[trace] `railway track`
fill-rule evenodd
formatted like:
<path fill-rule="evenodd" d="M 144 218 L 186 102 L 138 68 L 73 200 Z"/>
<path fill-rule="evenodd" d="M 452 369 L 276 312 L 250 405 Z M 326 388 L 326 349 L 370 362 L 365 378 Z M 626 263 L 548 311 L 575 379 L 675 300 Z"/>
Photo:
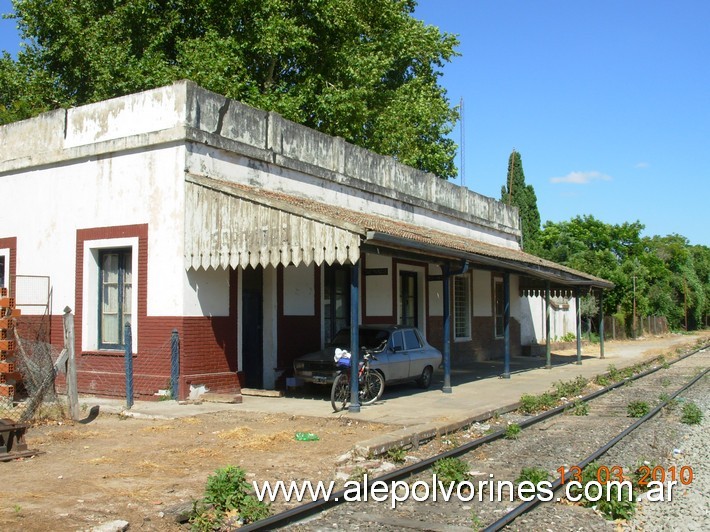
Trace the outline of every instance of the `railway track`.
<path fill-rule="evenodd" d="M 589 529 L 608 525 L 598 514 L 567 502 L 560 476 L 568 478 L 594 460 L 603 473 L 615 472 L 627 475 L 645 461 L 662 472 L 671 471 L 668 453 L 669 442 L 682 427 L 669 407 L 691 392 L 707 395 L 710 354 L 706 345 L 682 356 L 670 364 L 663 364 L 600 389 L 577 400 L 534 416 L 510 413 L 497 420 L 502 428 L 393 472 L 371 479 L 361 490 L 343 489 L 328 498 L 306 503 L 244 527 L 244 530 L 276 529 L 287 526 L 290 530 L 357 529 L 402 530 L 449 530 L 478 528 L 495 531 L 509 526 L 526 529 Z M 542 503 L 537 497 L 526 502 L 517 497 L 517 480 L 521 479 L 524 467 L 549 474 L 553 504 Z M 467 470 L 463 490 L 446 492 L 446 482 L 436 497 L 437 485 L 432 471 L 448 472 L 440 466 L 447 461 L 451 465 L 457 462 L 465 464 Z M 611 458 L 615 447 L 639 434 L 653 419 L 657 426 L 642 437 L 637 437 L 630 453 Z M 379 492 L 379 502 L 365 496 L 376 482 L 385 489 Z M 633 404 L 639 413 L 647 407 L 649 411 L 639 418 L 628 417 Z M 413 487 L 417 487 L 417 499 L 399 500 Z M 523 429 L 513 438 L 511 424 Z M 685 473 L 692 472 L 692 465 L 686 465 Z"/>

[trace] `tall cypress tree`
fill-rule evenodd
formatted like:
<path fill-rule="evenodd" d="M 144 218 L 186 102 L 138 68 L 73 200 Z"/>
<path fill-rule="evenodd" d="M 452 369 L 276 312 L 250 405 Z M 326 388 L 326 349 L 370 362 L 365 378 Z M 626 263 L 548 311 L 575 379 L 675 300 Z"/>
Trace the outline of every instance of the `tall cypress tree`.
<path fill-rule="evenodd" d="M 518 206 L 520 215 L 523 243 L 523 250 L 535 254 L 537 241 L 540 230 L 540 218 L 535 191 L 532 185 L 526 185 L 521 156 L 514 148 L 508 160 L 508 169 L 506 183 L 501 190 L 501 200 L 507 204 Z"/>

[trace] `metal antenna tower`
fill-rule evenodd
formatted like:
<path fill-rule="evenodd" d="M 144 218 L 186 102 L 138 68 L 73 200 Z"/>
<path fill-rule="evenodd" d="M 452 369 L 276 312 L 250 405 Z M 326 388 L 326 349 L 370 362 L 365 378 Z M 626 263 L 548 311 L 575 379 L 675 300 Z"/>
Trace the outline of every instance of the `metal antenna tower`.
<path fill-rule="evenodd" d="M 464 100 L 461 96 L 459 105 L 460 111 L 460 162 L 461 184 L 463 186 L 465 186 L 465 132 L 464 109 Z"/>

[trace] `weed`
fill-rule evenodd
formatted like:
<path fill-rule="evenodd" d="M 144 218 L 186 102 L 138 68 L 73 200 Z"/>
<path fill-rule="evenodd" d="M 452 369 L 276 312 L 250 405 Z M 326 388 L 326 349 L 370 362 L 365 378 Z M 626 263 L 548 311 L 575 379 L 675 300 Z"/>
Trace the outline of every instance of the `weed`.
<path fill-rule="evenodd" d="M 523 467 L 520 472 L 519 476 L 516 478 L 515 483 L 518 484 L 525 481 L 532 482 L 535 486 L 541 482 L 548 480 L 550 475 L 547 470 L 541 468 L 535 467 Z"/>
<path fill-rule="evenodd" d="M 627 411 L 628 417 L 639 418 L 645 416 L 650 410 L 648 403 L 644 401 L 631 401 L 627 406 Z"/>
<path fill-rule="evenodd" d="M 668 387 L 671 383 L 671 382 L 670 378 L 666 377 L 663 377 L 661 380 L 661 385 L 664 387 Z"/>
<path fill-rule="evenodd" d="M 588 383 L 587 379 L 580 375 L 573 380 L 564 382 L 560 381 L 554 384 L 556 397 L 558 398 L 565 397 L 569 398 L 580 394 L 586 387 Z"/>
<path fill-rule="evenodd" d="M 469 467 L 468 463 L 458 458 L 452 457 L 440 459 L 433 464 L 433 471 L 444 485 L 448 485 L 453 482 L 457 485 L 467 480 L 468 476 Z"/>
<path fill-rule="evenodd" d="M 590 408 L 588 403 L 584 401 L 578 400 L 571 405 L 570 409 L 573 415 L 578 416 L 588 416 Z"/>
<path fill-rule="evenodd" d="M 193 515 L 190 520 L 193 530 L 205 531 L 223 527 L 230 528 L 238 524 L 250 523 L 267 517 L 270 512 L 268 505 L 260 501 L 250 493 L 251 487 L 246 479 L 246 475 L 243 469 L 233 466 L 228 466 L 216 471 L 214 475 L 209 476 L 206 485 L 204 498 L 194 504 Z"/>
<path fill-rule="evenodd" d="M 597 375 L 595 378 L 595 382 L 599 385 L 605 387 L 610 385 L 611 381 L 607 375 Z"/>
<path fill-rule="evenodd" d="M 407 454 L 406 450 L 402 447 L 396 447 L 388 450 L 386 454 L 387 458 L 392 462 L 396 464 L 401 464 L 405 462 L 406 454 Z"/>
<path fill-rule="evenodd" d="M 362 483 L 365 475 L 369 472 L 366 468 L 360 466 L 356 466 L 352 471 L 348 478 L 348 482 L 355 482 Z"/>
<path fill-rule="evenodd" d="M 13 510 L 16 515 L 21 513 L 22 509 L 22 507 L 18 504 L 14 504 L 13 506 Z"/>
<path fill-rule="evenodd" d="M 520 425 L 516 423 L 511 423 L 506 427 L 505 434 L 505 439 L 516 439 L 520 436 L 521 429 Z"/>
<path fill-rule="evenodd" d="M 615 520 L 618 519 L 628 519 L 633 516 L 635 509 L 636 501 L 630 500 L 627 493 L 619 493 L 619 484 L 593 484 L 589 486 L 592 481 L 597 482 L 597 475 L 600 465 L 596 462 L 591 462 L 582 472 L 581 487 L 570 487 L 570 494 L 578 496 L 582 494 L 581 505 L 585 507 L 595 507 L 607 519 Z M 583 486 L 588 489 L 588 495 L 595 500 L 586 499 Z M 598 493 L 601 488 L 602 494 Z M 596 498 L 601 495 L 599 499 Z"/>
<path fill-rule="evenodd" d="M 641 461 L 636 467 L 631 475 L 631 481 L 634 489 L 640 492 L 646 491 L 649 489 L 648 482 L 652 479 L 650 475 L 658 465 L 656 463 L 652 463 L 648 461 Z"/>
<path fill-rule="evenodd" d="M 609 378 L 612 382 L 617 382 L 622 379 L 622 372 L 616 368 L 613 364 L 610 364 L 607 369 L 607 371 Z"/>
<path fill-rule="evenodd" d="M 576 333 L 568 332 L 560 338 L 562 342 L 571 342 L 576 340 L 576 335 L 574 334 Z"/>
<path fill-rule="evenodd" d="M 557 402 L 556 397 L 547 392 L 537 396 L 526 394 L 522 395 L 520 399 L 521 405 L 520 409 L 523 413 L 532 414 L 549 409 L 555 406 L 556 402 Z"/>
<path fill-rule="evenodd" d="M 472 513 L 471 524 L 471 528 L 475 531 L 479 531 L 485 528 L 484 524 L 480 517 L 473 512 Z"/>
<path fill-rule="evenodd" d="M 613 520 L 623 519 L 628 520 L 634 515 L 635 511 L 636 502 L 633 497 L 627 497 L 628 493 L 620 493 L 620 489 L 623 492 L 624 488 L 619 486 L 619 484 L 607 484 L 602 486 L 604 496 L 598 501 L 593 504 L 596 508 L 606 519 Z"/>
<path fill-rule="evenodd" d="M 683 405 L 682 411 L 681 422 L 687 424 L 700 424 L 703 417 L 703 413 L 699 407 L 695 403 L 691 402 L 688 402 Z"/>

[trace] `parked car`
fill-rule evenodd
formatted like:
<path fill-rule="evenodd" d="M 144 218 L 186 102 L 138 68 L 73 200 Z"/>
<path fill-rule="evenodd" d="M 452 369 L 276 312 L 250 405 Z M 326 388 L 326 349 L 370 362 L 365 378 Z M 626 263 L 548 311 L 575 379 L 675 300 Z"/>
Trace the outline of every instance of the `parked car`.
<path fill-rule="evenodd" d="M 443 356 L 438 350 L 427 343 L 417 328 L 395 325 L 383 326 L 359 326 L 359 344 L 374 354 L 376 359 L 371 362 L 371 367 L 383 375 L 386 384 L 415 380 L 420 387 L 426 388 L 430 386 L 434 369 L 440 365 Z M 337 372 L 334 356 L 336 348 L 350 350 L 350 328 L 342 328 L 323 350 L 302 356 L 294 361 L 294 375 L 306 382 L 331 385 Z"/>

